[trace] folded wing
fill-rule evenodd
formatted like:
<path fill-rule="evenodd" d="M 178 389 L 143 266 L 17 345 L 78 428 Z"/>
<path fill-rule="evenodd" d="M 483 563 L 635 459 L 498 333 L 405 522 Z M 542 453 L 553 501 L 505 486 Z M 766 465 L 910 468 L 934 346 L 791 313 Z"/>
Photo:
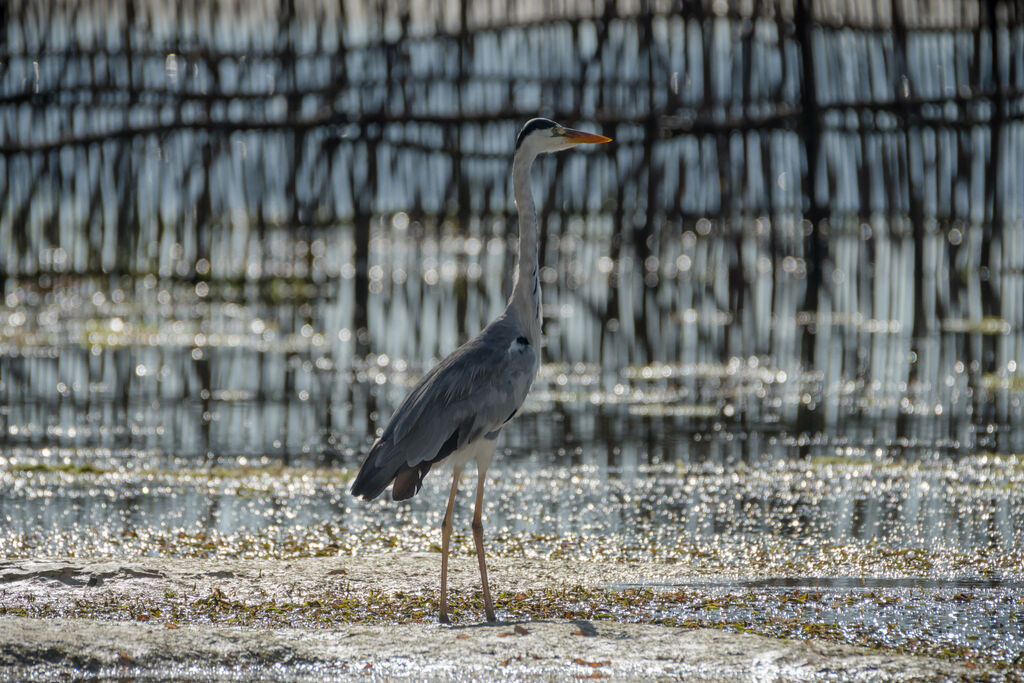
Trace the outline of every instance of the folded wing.
<path fill-rule="evenodd" d="M 418 492 L 430 467 L 456 451 L 498 429 L 518 410 L 528 392 L 537 368 L 537 354 L 532 346 L 515 340 L 523 340 L 504 319 L 500 319 L 448 356 L 419 381 L 394 414 L 385 430 L 372 447 L 351 488 L 352 493 L 368 500 L 376 497 L 393 481 L 392 497 L 396 500 L 408 498 Z"/>

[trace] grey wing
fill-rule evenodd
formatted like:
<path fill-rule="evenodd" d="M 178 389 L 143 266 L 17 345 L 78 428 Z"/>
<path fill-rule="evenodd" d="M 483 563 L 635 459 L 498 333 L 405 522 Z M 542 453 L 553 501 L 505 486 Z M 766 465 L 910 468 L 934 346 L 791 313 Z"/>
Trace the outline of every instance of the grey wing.
<path fill-rule="evenodd" d="M 451 354 L 420 380 L 395 413 L 382 435 L 373 445 L 352 486 L 352 493 L 368 499 L 375 498 L 394 480 L 393 497 L 398 500 L 410 497 L 419 490 L 422 480 L 431 465 L 470 443 L 497 429 L 515 414 L 527 395 L 537 368 L 537 354 L 531 345 L 520 343 L 514 335 L 500 334 L 501 330 L 489 329 Z"/>

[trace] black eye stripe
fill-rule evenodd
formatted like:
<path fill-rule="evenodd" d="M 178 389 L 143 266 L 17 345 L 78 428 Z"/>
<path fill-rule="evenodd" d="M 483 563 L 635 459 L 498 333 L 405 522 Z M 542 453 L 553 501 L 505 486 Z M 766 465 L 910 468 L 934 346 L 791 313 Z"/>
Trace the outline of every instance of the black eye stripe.
<path fill-rule="evenodd" d="M 516 141 L 516 149 L 518 149 L 525 137 L 537 130 L 552 128 L 556 128 L 558 124 L 551 120 L 540 118 L 535 118 L 527 122 L 519 134 Z"/>
<path fill-rule="evenodd" d="M 516 343 L 526 346 L 529 345 L 529 340 L 524 336 L 520 336 L 516 338 Z"/>

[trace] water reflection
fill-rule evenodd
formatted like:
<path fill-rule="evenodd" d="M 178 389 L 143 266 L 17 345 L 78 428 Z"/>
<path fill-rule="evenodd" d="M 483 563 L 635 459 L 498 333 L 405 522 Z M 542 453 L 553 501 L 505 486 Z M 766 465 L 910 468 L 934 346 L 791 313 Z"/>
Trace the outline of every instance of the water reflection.
<path fill-rule="evenodd" d="M 0 391 L 6 446 L 126 449 L 155 452 L 196 463 L 256 454 L 283 458 L 328 457 L 369 441 L 411 384 L 430 364 L 501 310 L 512 247 L 504 238 L 420 235 L 416 241 L 377 236 L 371 242 L 366 328 L 357 327 L 351 235 L 327 230 L 311 249 L 324 255 L 304 277 L 185 281 L 154 276 L 109 278 L 57 275 L 6 279 L 6 306 L 0 319 Z M 610 458 L 638 439 L 648 463 L 710 457 L 726 462 L 791 456 L 768 442 L 785 443 L 803 457 L 844 449 L 859 455 L 908 455 L 1022 451 L 1024 432 L 1013 427 L 1022 416 L 1024 393 L 1015 356 L 996 362 L 999 372 L 980 372 L 1024 343 L 1023 330 L 1001 319 L 949 317 L 929 337 L 911 336 L 907 319 L 794 311 L 787 319 L 776 304 L 763 351 L 757 352 L 757 316 L 716 307 L 694 284 L 720 272 L 710 261 L 645 285 L 650 273 L 607 264 L 606 250 L 579 237 L 548 238 L 549 251 L 569 257 L 547 262 L 545 297 L 547 359 L 524 411 L 553 417 L 546 424 L 510 429 L 506 443 L 513 451 L 551 453 L 585 444 L 591 457 Z M 633 289 L 644 294 L 644 315 L 611 315 L 596 302 L 620 301 Z M 692 263 L 702 263 L 697 251 L 726 251 L 734 244 L 726 234 L 695 239 Z M 823 364 L 807 366 L 798 340 L 809 333 Z M 776 301 L 801 298 L 800 285 L 775 288 Z M 291 254 L 300 240 L 271 236 Z M 890 278 L 897 289 L 912 276 Z"/>

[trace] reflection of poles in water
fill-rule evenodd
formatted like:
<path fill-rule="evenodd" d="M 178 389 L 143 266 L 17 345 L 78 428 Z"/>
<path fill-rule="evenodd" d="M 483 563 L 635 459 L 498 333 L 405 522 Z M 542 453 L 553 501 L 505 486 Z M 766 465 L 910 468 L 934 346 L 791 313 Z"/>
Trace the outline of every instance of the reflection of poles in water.
<path fill-rule="evenodd" d="M 354 237 L 355 293 L 353 324 L 353 329 L 355 336 L 357 355 L 365 355 L 369 350 L 368 340 L 369 255 L 371 232 L 371 223 L 375 214 L 374 199 L 376 192 L 378 144 L 380 126 L 376 124 L 365 124 L 360 127 L 361 140 L 353 151 L 353 166 L 365 163 L 365 171 L 358 171 L 354 167 L 350 176 L 351 181 L 354 215 L 353 219 Z"/>
<path fill-rule="evenodd" d="M 624 275 L 622 271 L 623 261 L 622 257 L 625 226 L 625 205 L 626 183 L 617 183 L 612 223 L 614 232 L 611 237 L 610 254 L 613 269 L 609 277 L 611 286 L 607 289 L 607 303 L 601 322 L 602 335 L 599 351 L 599 358 L 611 358 L 614 351 L 610 346 L 621 344 L 621 335 L 613 333 L 609 326 L 611 319 L 619 317 L 621 308 L 620 296 Z M 617 126 L 613 126 L 611 132 L 616 140 L 622 136 Z M 618 170 L 622 162 L 617 156 L 614 160 L 614 167 Z"/>
<path fill-rule="evenodd" d="M 462 153 L 467 139 L 463 135 L 464 126 L 455 125 L 446 127 L 445 137 L 450 140 L 452 160 L 452 173 L 449 186 L 444 192 L 448 198 L 454 193 L 457 221 L 456 229 L 460 235 L 467 236 L 470 223 L 471 209 L 470 188 L 471 174 L 466 172 L 469 159 Z M 457 68 L 455 102 L 456 116 L 463 117 L 468 109 L 466 105 L 468 76 L 472 69 L 473 54 L 472 45 L 472 36 L 468 24 L 468 4 L 473 0 L 459 0 L 459 21 L 457 47 Z M 464 287 L 455 287 L 456 330 L 459 339 L 466 339 L 470 334 L 466 326 L 467 303 L 469 283 L 467 279 Z M 439 225 L 438 244 L 443 244 L 444 236 Z"/>
<path fill-rule="evenodd" d="M 377 143 L 380 127 L 376 124 L 364 124 L 359 126 L 359 139 L 351 145 L 351 167 L 347 176 L 350 182 L 353 213 L 353 239 L 354 281 L 351 324 L 354 358 L 363 358 L 371 351 L 368 312 L 370 295 L 368 274 L 370 255 L 371 223 L 374 217 L 373 197 L 376 191 L 375 184 L 377 177 Z M 365 393 L 365 406 L 361 412 L 364 417 L 373 415 L 378 410 L 377 391 L 370 390 Z"/>
<path fill-rule="evenodd" d="M 214 455 L 211 446 L 212 413 L 211 402 L 213 394 L 212 379 L 209 357 L 209 350 L 202 347 L 194 347 L 202 356 L 195 359 L 195 350 L 193 354 L 195 371 L 199 378 L 200 420 L 200 428 L 201 438 L 198 451 L 207 459 L 209 465 L 213 465 L 212 459 Z"/>
<path fill-rule="evenodd" d="M 212 191 L 219 185 L 212 176 L 212 170 L 215 159 L 212 149 L 213 143 L 208 134 L 203 134 L 201 138 L 200 153 L 201 153 L 200 170 L 203 174 L 202 193 L 194 208 L 196 238 L 195 242 L 196 254 L 196 262 L 203 258 L 213 266 L 211 250 L 212 243 L 215 238 L 213 225 L 214 219 L 213 212 Z M 202 275 L 194 272 L 194 280 L 200 279 Z"/>
<path fill-rule="evenodd" d="M 659 135 L 658 108 L 655 97 L 658 86 L 657 82 L 655 56 L 652 47 L 654 43 L 653 14 L 649 4 L 638 26 L 647 64 L 647 115 L 644 125 L 643 164 L 646 192 L 644 226 L 633 226 L 633 240 L 636 247 L 637 268 L 641 274 L 642 295 L 639 309 L 635 314 L 634 329 L 641 330 L 640 337 L 644 350 L 643 362 L 647 363 L 654 359 L 653 342 L 648 321 L 659 319 L 658 310 L 652 310 L 657 288 L 657 279 L 648 277 L 647 268 L 650 256 L 655 253 L 654 242 L 661 237 L 664 214 L 657 205 L 658 183 L 653 182 L 654 146 Z"/>
<path fill-rule="evenodd" d="M 923 27 L 912 7 L 895 7 L 893 34 L 858 25 L 837 27 L 815 16 L 813 0 L 796 0 L 793 21 L 731 16 L 720 21 L 649 11 L 618 18 L 615 3 L 605 3 L 603 19 L 575 18 L 566 29 L 574 37 L 557 53 L 578 76 L 569 90 L 514 68 L 550 47 L 540 28 L 462 1 L 444 16 L 460 23 L 430 36 L 429 17 L 412 31 L 409 4 L 372 0 L 313 10 L 287 0 L 269 8 L 229 10 L 225 17 L 252 20 L 229 37 L 195 9 L 169 10 L 170 30 L 147 42 L 148 10 L 132 3 L 114 26 L 67 48 L 60 40 L 61 29 L 96 11 L 88 4 L 66 11 L 0 2 L 0 20 L 12 25 L 0 35 L 1 81 L 10 88 L 0 110 L 11 117 L 13 136 L 0 144 L 0 208 L 13 248 L 4 265 L 12 276 L 50 275 L 44 249 L 60 247 L 67 272 L 117 278 L 153 272 L 176 279 L 235 277 L 251 265 L 268 293 L 282 258 L 312 274 L 313 252 L 288 249 L 313 238 L 320 226 L 354 221 L 355 280 L 346 279 L 345 326 L 352 326 L 355 356 L 369 352 L 367 302 L 370 229 L 381 214 L 401 210 L 423 225 L 436 225 L 457 212 L 459 233 L 507 180 L 488 175 L 477 133 L 534 106 L 572 110 L 572 117 L 593 118 L 627 139 L 591 186 L 618 200 L 600 216 L 614 222 L 612 251 L 619 283 L 586 303 L 608 331 L 597 356 L 609 362 L 692 361 L 672 345 L 659 317 L 669 306 L 643 278 L 648 254 L 666 264 L 666 242 L 680 236 L 663 224 L 680 213 L 684 229 L 704 217 L 716 228 L 708 238 L 734 270 L 703 291 L 687 286 L 687 295 L 733 313 L 738 323 L 723 335 L 694 328 L 671 331 L 697 340 L 701 360 L 762 353 L 747 337 L 756 284 L 747 276 L 723 219 L 775 213 L 771 192 L 741 196 L 745 176 L 771 178 L 785 159 L 790 181 L 800 174 L 806 232 L 791 243 L 774 220 L 768 238 L 784 247 L 747 243 L 758 255 L 803 257 L 807 279 L 785 280 L 787 304 L 764 303 L 774 328 L 768 355 L 793 357 L 787 368 L 821 369 L 837 358 L 842 378 L 934 383 L 947 366 L 903 361 L 943 319 L 999 317 L 1019 331 L 1018 199 L 1012 191 L 1020 142 L 1005 86 L 1012 80 L 1013 2 L 988 2 L 971 27 Z M 961 393 L 976 422 L 1010 423 L 1013 407 L 981 386 L 1020 355 L 1016 338 L 972 330 L 955 336 L 966 389 Z M 711 159 L 702 142 L 743 134 L 748 148 L 778 132 L 800 135 L 792 150 L 762 152 L 765 169 L 719 145 L 720 175 L 681 168 L 676 176 L 659 174 L 676 143 L 698 141 L 693 159 Z M 905 338 L 834 328 L 829 336 L 813 323 L 851 312 L 898 320 Z M 890 70 L 857 72 L 849 90 L 836 48 L 869 58 L 890 55 L 905 64 Z M 956 94 L 931 90 L 915 46 L 954 65 Z M 829 416 L 793 400 L 785 424 L 814 434 Z M 412 179 L 394 194 L 386 183 L 400 183 L 405 165 L 423 157 L 438 161 L 430 177 Z M 548 202 L 543 224 L 563 227 L 580 206 Z M 463 336 L 475 303 L 458 282 L 458 336 Z M 684 197 L 695 185 L 733 197 L 721 207 Z M 960 242 L 948 244 L 931 220 L 944 227 L 947 219 L 971 223 Z M 829 235 L 827 218 L 838 234 L 855 221 L 870 224 L 870 239 Z M 934 296 L 933 267 L 952 272 L 952 293 Z M 856 269 L 861 280 L 832 281 L 832 261 Z M 420 124 L 444 131 L 444 144 L 425 143 Z M 630 336 L 609 330 L 609 319 L 621 316 Z M 887 282 L 881 259 L 902 269 Z M 358 30 L 388 24 L 385 38 Z M 909 71 L 911 98 L 904 97 L 900 77 Z M 733 30 L 724 49 L 715 26 Z M 780 352 L 778 329 L 794 339 Z M 808 312 L 810 324 L 790 322 L 798 312 Z M 326 130 L 338 133 L 330 144 L 318 145 Z M 194 273 L 199 258 L 213 270 Z M 907 295 L 889 287 L 897 276 Z M 857 356 L 865 337 L 873 350 Z M 716 108 L 736 115 L 719 121 Z"/>
<path fill-rule="evenodd" d="M 924 249 L 923 218 L 921 178 L 914 167 L 915 161 L 911 148 L 915 146 L 920 150 L 922 143 L 920 129 L 907 101 L 911 94 L 904 89 L 909 87 L 906 81 L 902 84 L 898 82 L 891 84 L 896 90 L 894 97 L 898 104 L 904 127 L 901 154 L 902 173 L 905 179 L 907 215 L 913 238 L 913 277 L 910 286 L 912 293 L 910 304 L 913 308 L 912 332 L 909 338 L 909 348 L 903 349 L 903 353 L 916 353 L 919 349 L 919 338 L 928 333 L 923 301 L 924 275 L 923 271 Z M 908 74 L 907 29 L 900 7 L 893 5 L 894 59 L 897 73 L 905 80 Z M 912 428 L 908 411 L 900 411 L 896 421 L 895 437 L 901 438 L 909 436 Z M 919 378 L 920 363 L 910 363 L 905 376 L 908 385 Z M 891 221 L 902 208 L 891 200 L 888 207 Z M 912 182 L 918 175 L 918 183 Z"/>
<path fill-rule="evenodd" d="M 825 206 L 820 202 L 818 189 L 820 145 L 820 115 L 818 107 L 818 90 L 815 78 L 813 46 L 813 22 L 811 0 L 798 0 L 795 4 L 794 20 L 796 37 L 800 47 L 801 87 L 801 130 L 807 166 L 802 182 L 804 200 L 807 204 L 804 215 L 809 227 L 804 238 L 804 257 L 806 269 L 806 286 L 803 309 L 809 312 L 819 312 L 823 285 L 822 272 L 823 262 L 826 257 L 826 247 L 820 231 L 826 212 Z M 823 420 L 805 403 L 801 401 L 797 419 L 797 431 L 805 433 L 817 433 L 820 429 Z M 802 357 L 804 367 L 813 368 L 819 360 L 814 357 L 815 327 L 811 324 L 803 326 Z"/>
<path fill-rule="evenodd" d="M 987 28 L 991 47 L 990 73 L 978 75 L 979 84 L 984 83 L 986 75 L 992 90 L 992 111 L 989 129 L 989 159 L 985 171 L 985 196 L 981 222 L 982 236 L 980 253 L 979 282 L 981 297 L 981 308 L 977 312 L 978 319 L 988 315 L 1000 316 L 1002 312 L 997 288 L 993 287 L 990 277 L 981 277 L 982 273 L 993 273 L 991 258 L 994 238 L 1001 235 L 1004 224 L 1004 199 L 999 191 L 1000 178 L 1003 162 L 1003 150 L 1002 137 L 1006 103 L 1003 90 L 1004 77 L 1000 72 L 1001 56 L 1000 51 L 1010 51 L 1005 42 L 1005 33 L 999 30 L 998 3 L 994 1 L 988 3 L 984 22 L 980 22 L 976 42 L 980 49 L 983 26 Z M 1009 360 L 997 352 L 992 354 L 991 363 L 986 363 L 985 352 L 985 337 L 981 337 L 977 350 L 971 386 L 978 386 L 985 371 L 998 371 L 999 362 Z M 1005 403 L 1000 407 L 983 405 L 979 399 L 984 392 L 974 391 L 975 414 L 987 420 L 994 418 L 993 411 L 1004 421 L 1009 417 Z M 1005 291 L 1004 295 L 1021 300 L 1021 291 L 1014 293 Z M 1017 358 L 1017 363 L 1024 363 L 1024 358 Z M 1000 344 L 994 339 L 990 342 L 994 345 Z M 986 60 L 980 60 L 978 64 L 984 64 Z"/>

